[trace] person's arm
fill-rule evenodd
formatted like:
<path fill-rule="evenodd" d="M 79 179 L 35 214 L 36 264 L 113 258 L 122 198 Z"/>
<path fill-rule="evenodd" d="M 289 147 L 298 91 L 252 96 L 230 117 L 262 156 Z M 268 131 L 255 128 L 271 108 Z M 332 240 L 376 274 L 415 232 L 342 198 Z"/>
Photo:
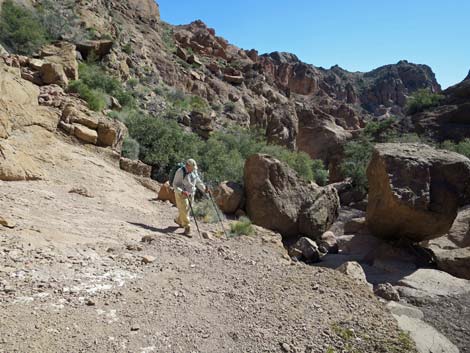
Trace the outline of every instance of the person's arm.
<path fill-rule="evenodd" d="M 197 173 L 196 186 L 201 192 L 207 192 L 207 190 L 208 190 L 206 186 L 202 181 L 198 174 Z"/>
<path fill-rule="evenodd" d="M 173 181 L 173 188 L 176 193 L 182 193 L 183 191 L 183 184 L 184 174 L 182 168 L 179 168 L 176 172 Z"/>

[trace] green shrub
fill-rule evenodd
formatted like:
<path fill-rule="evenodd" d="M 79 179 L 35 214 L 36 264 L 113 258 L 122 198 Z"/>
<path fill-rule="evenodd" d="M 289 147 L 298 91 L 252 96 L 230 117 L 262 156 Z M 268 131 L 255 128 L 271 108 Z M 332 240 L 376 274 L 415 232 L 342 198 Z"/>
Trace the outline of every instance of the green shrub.
<path fill-rule="evenodd" d="M 421 112 L 432 107 L 438 106 L 444 97 L 442 95 L 431 92 L 429 89 L 422 89 L 415 92 L 409 97 L 407 101 L 406 108 L 407 114 L 411 115 L 416 113 Z"/>
<path fill-rule="evenodd" d="M 276 145 L 266 145 L 261 148 L 259 152 L 268 154 L 286 163 L 303 179 L 307 181 L 314 181 L 319 185 L 326 185 L 328 181 L 328 172 L 324 167 L 323 162 L 319 160 L 313 160 L 304 152 L 298 152 L 292 151 L 284 147 Z"/>
<path fill-rule="evenodd" d="M 216 137 L 214 138 L 210 137 L 202 146 L 199 151 L 201 168 L 204 172 L 203 176 L 205 180 L 214 183 L 219 183 L 222 181 L 227 180 L 239 182 L 242 182 L 243 178 L 244 159 L 237 149 L 229 149 L 227 145 L 222 141 Z"/>
<path fill-rule="evenodd" d="M 132 54 L 132 47 L 131 43 L 126 43 L 122 48 L 123 52 L 124 52 L 129 55 Z"/>
<path fill-rule="evenodd" d="M 120 111 L 112 111 L 107 115 L 112 118 L 120 121 L 124 123 L 125 124 L 132 119 L 136 119 L 142 115 L 140 112 L 132 108 L 126 108 Z"/>
<path fill-rule="evenodd" d="M 209 110 L 209 105 L 207 101 L 205 99 L 198 96 L 191 96 L 189 99 L 189 106 L 191 111 L 196 111 L 204 113 L 207 113 Z"/>
<path fill-rule="evenodd" d="M 230 224 L 230 236 L 250 235 L 254 234 L 255 231 L 253 226 L 252 223 L 249 218 L 245 217 L 241 217 L 238 221 Z"/>
<path fill-rule="evenodd" d="M 347 142 L 344 147 L 344 159 L 340 166 L 342 177 L 351 178 L 354 190 L 366 195 L 368 188 L 368 182 L 366 173 L 368 164 L 372 155 L 374 144 L 380 142 L 386 142 L 393 141 L 397 136 L 393 129 L 394 118 L 390 118 L 379 122 L 370 121 L 363 130 L 357 139 Z"/>
<path fill-rule="evenodd" d="M 49 40 L 47 31 L 41 22 L 37 14 L 26 8 L 16 4 L 10 0 L 6 0 L 2 5 L 0 16 L 0 42 L 9 50 L 15 53 L 29 55 L 33 54 L 37 50 Z"/>
<path fill-rule="evenodd" d="M 164 22 L 161 22 L 162 28 L 161 38 L 162 38 L 164 44 L 168 51 L 172 52 L 176 52 L 176 45 L 174 37 L 173 29 L 172 29 L 171 25 L 168 24 Z"/>
<path fill-rule="evenodd" d="M 105 94 L 101 91 L 92 89 L 81 81 L 77 80 L 78 81 L 73 81 L 69 83 L 68 90 L 69 92 L 78 93 L 82 99 L 83 99 L 87 102 L 90 109 L 96 111 L 101 111 L 107 106 Z"/>
<path fill-rule="evenodd" d="M 134 139 L 130 137 L 126 137 L 123 142 L 122 151 L 122 156 L 133 160 L 138 160 L 139 158 L 139 143 Z"/>
<path fill-rule="evenodd" d="M 451 151 L 456 152 L 465 156 L 470 159 L 470 138 L 467 138 L 457 143 L 447 140 L 443 142 L 440 146 L 441 149 L 445 149 Z"/>
<path fill-rule="evenodd" d="M 131 137 L 135 139 L 140 145 L 140 156 L 143 162 L 156 167 L 156 176 L 158 180 L 162 181 L 167 178 L 172 167 L 181 161 L 185 160 L 190 157 L 198 160 L 198 152 L 202 143 L 199 137 L 193 134 L 189 134 L 184 132 L 175 121 L 144 115 L 132 114 L 127 117 L 126 122 Z"/>
<path fill-rule="evenodd" d="M 92 110 L 99 111 L 106 107 L 106 94 L 115 97 L 123 107 L 133 107 L 136 105 L 134 97 L 129 91 L 125 90 L 122 83 L 116 78 L 109 75 L 103 68 L 96 64 L 92 63 L 79 63 L 79 70 L 80 80 L 72 82 L 69 86 L 69 91 L 79 93 L 82 98 L 87 102 Z"/>
<path fill-rule="evenodd" d="M 327 169 L 326 170 L 322 160 L 313 160 L 311 165 L 313 173 L 313 179 L 318 185 L 323 186 L 327 185 L 329 180 L 329 173 Z"/>
<path fill-rule="evenodd" d="M 224 112 L 233 112 L 235 109 L 235 103 L 230 101 L 224 104 Z"/>
<path fill-rule="evenodd" d="M 211 106 L 212 109 L 216 112 L 221 112 L 222 110 L 222 106 L 220 104 L 216 103 L 212 103 Z"/>
<path fill-rule="evenodd" d="M 197 219 L 202 221 L 206 223 L 215 223 L 219 221 L 219 217 L 223 217 L 222 211 L 215 205 L 216 208 L 214 208 L 214 204 L 208 199 L 206 198 L 202 200 L 194 203 L 193 208 L 194 214 Z"/>
<path fill-rule="evenodd" d="M 127 81 L 127 85 L 131 87 L 133 89 L 135 89 L 139 83 L 139 80 L 135 78 L 131 78 Z"/>
<path fill-rule="evenodd" d="M 368 138 L 363 136 L 357 140 L 347 142 L 344 148 L 344 159 L 340 167 L 343 176 L 351 179 L 354 190 L 366 194 L 368 189 L 368 185 L 366 172 L 368 164 L 372 155 L 374 143 Z"/>

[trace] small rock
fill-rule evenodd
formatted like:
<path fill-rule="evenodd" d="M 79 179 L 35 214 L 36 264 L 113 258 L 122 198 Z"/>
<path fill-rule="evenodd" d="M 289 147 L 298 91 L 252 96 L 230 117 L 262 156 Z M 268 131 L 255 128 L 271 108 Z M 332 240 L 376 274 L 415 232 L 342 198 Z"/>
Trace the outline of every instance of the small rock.
<path fill-rule="evenodd" d="M 14 228 L 16 225 L 17 224 L 13 221 L 7 218 L 0 216 L 0 225 L 1 225 L 8 228 Z"/>
<path fill-rule="evenodd" d="M 378 285 L 376 289 L 374 290 L 374 294 L 384 299 L 392 301 L 398 301 L 400 300 L 400 296 L 397 290 L 389 283 L 383 283 Z"/>
<path fill-rule="evenodd" d="M 202 232 L 202 237 L 205 239 L 210 239 L 212 238 L 209 232 L 204 232 L 206 231 Z"/>
<path fill-rule="evenodd" d="M 126 249 L 132 251 L 141 251 L 143 250 L 142 246 L 141 246 L 137 244 L 128 244 L 127 246 L 126 244 Z"/>
<path fill-rule="evenodd" d="M 94 306 L 96 305 L 95 301 L 94 301 L 91 299 L 87 299 L 86 304 L 86 305 L 90 306 Z"/>
<path fill-rule="evenodd" d="M 364 271 L 362 267 L 358 262 L 354 261 L 350 261 L 344 263 L 336 269 L 337 271 L 341 272 L 346 275 L 355 280 L 356 282 L 365 284 L 371 289 L 372 289 L 372 285 L 367 282 L 366 276 Z"/>
<path fill-rule="evenodd" d="M 337 254 L 339 250 L 339 249 L 336 237 L 334 233 L 330 231 L 326 231 L 328 232 L 323 233 L 320 240 L 318 241 L 318 245 L 319 247 L 323 247 L 326 251 L 327 252 L 331 254 Z"/>
<path fill-rule="evenodd" d="M 145 264 L 149 264 L 155 262 L 156 258 L 152 256 L 148 255 L 146 255 L 142 257 L 142 262 Z"/>
<path fill-rule="evenodd" d="M 6 293 L 14 293 L 16 291 L 15 288 L 14 288 L 10 286 L 5 286 L 3 290 Z"/>
<path fill-rule="evenodd" d="M 154 241 L 155 239 L 155 237 L 151 235 L 146 235 L 142 237 L 141 242 L 146 243 L 150 243 Z"/>
<path fill-rule="evenodd" d="M 281 348 L 284 352 L 288 353 L 291 352 L 291 348 L 289 344 L 285 343 L 283 343 L 281 344 Z"/>
<path fill-rule="evenodd" d="M 82 186 L 78 187 L 75 187 L 70 190 L 69 193 L 73 193 L 78 194 L 85 197 L 91 198 L 95 197 L 84 187 Z"/>
<path fill-rule="evenodd" d="M 318 262 L 326 254 L 323 252 L 321 252 L 316 242 L 306 237 L 301 237 L 294 245 L 290 250 L 291 256 L 298 258 L 297 254 L 299 249 L 302 255 L 302 259 L 307 262 Z"/>

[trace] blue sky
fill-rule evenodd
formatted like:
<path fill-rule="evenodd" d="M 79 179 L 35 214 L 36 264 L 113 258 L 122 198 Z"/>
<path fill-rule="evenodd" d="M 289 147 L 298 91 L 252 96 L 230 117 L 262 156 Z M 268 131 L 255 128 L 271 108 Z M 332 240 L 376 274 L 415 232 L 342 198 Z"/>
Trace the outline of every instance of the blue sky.
<path fill-rule="evenodd" d="M 285 51 L 294 53 L 302 60 L 313 65 L 328 68 L 336 64 L 350 71 L 369 71 L 377 67 L 404 59 L 411 62 L 430 65 L 436 75 L 438 82 L 445 88 L 463 80 L 470 69 L 470 0 L 397 0 L 393 1 L 375 0 L 240 0 L 233 1 L 221 0 L 157 0 L 163 20 L 172 24 L 185 24 L 199 18 L 233 44 L 245 49 L 256 49 L 261 53 L 276 51 Z"/>

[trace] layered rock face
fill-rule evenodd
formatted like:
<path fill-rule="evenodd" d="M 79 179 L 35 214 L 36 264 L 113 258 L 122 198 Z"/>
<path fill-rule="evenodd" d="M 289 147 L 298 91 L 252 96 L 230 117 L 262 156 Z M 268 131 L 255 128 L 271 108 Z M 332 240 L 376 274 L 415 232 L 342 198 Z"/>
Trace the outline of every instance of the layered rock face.
<path fill-rule="evenodd" d="M 21 78 L 19 69 L 8 67 L 0 60 L 0 180 L 10 181 L 42 179 L 44 175 L 39 166 L 32 157 L 31 146 L 24 143 L 25 137 L 46 143 L 51 133 L 56 129 L 60 116 L 51 109 L 38 105 L 39 88 L 31 83 Z"/>
<path fill-rule="evenodd" d="M 319 187 L 315 184 L 302 181 L 291 169 L 279 161 L 267 155 L 257 154 L 248 158 L 245 164 L 244 176 L 246 200 L 246 210 L 251 220 L 257 225 L 280 232 L 284 237 L 295 237 L 303 235 L 313 238 L 320 237 L 331 225 L 337 217 L 339 205 L 339 198 L 335 189 L 331 187 Z"/>
<path fill-rule="evenodd" d="M 399 239 L 403 237 L 416 242 L 441 236 L 449 231 L 460 207 L 470 203 L 470 160 L 459 154 L 441 150 L 436 150 L 426 145 L 418 144 L 378 144 L 375 148 L 372 159 L 367 170 L 367 175 L 369 183 L 369 190 L 367 212 L 367 224 L 372 233 L 379 237 L 390 239 Z"/>

